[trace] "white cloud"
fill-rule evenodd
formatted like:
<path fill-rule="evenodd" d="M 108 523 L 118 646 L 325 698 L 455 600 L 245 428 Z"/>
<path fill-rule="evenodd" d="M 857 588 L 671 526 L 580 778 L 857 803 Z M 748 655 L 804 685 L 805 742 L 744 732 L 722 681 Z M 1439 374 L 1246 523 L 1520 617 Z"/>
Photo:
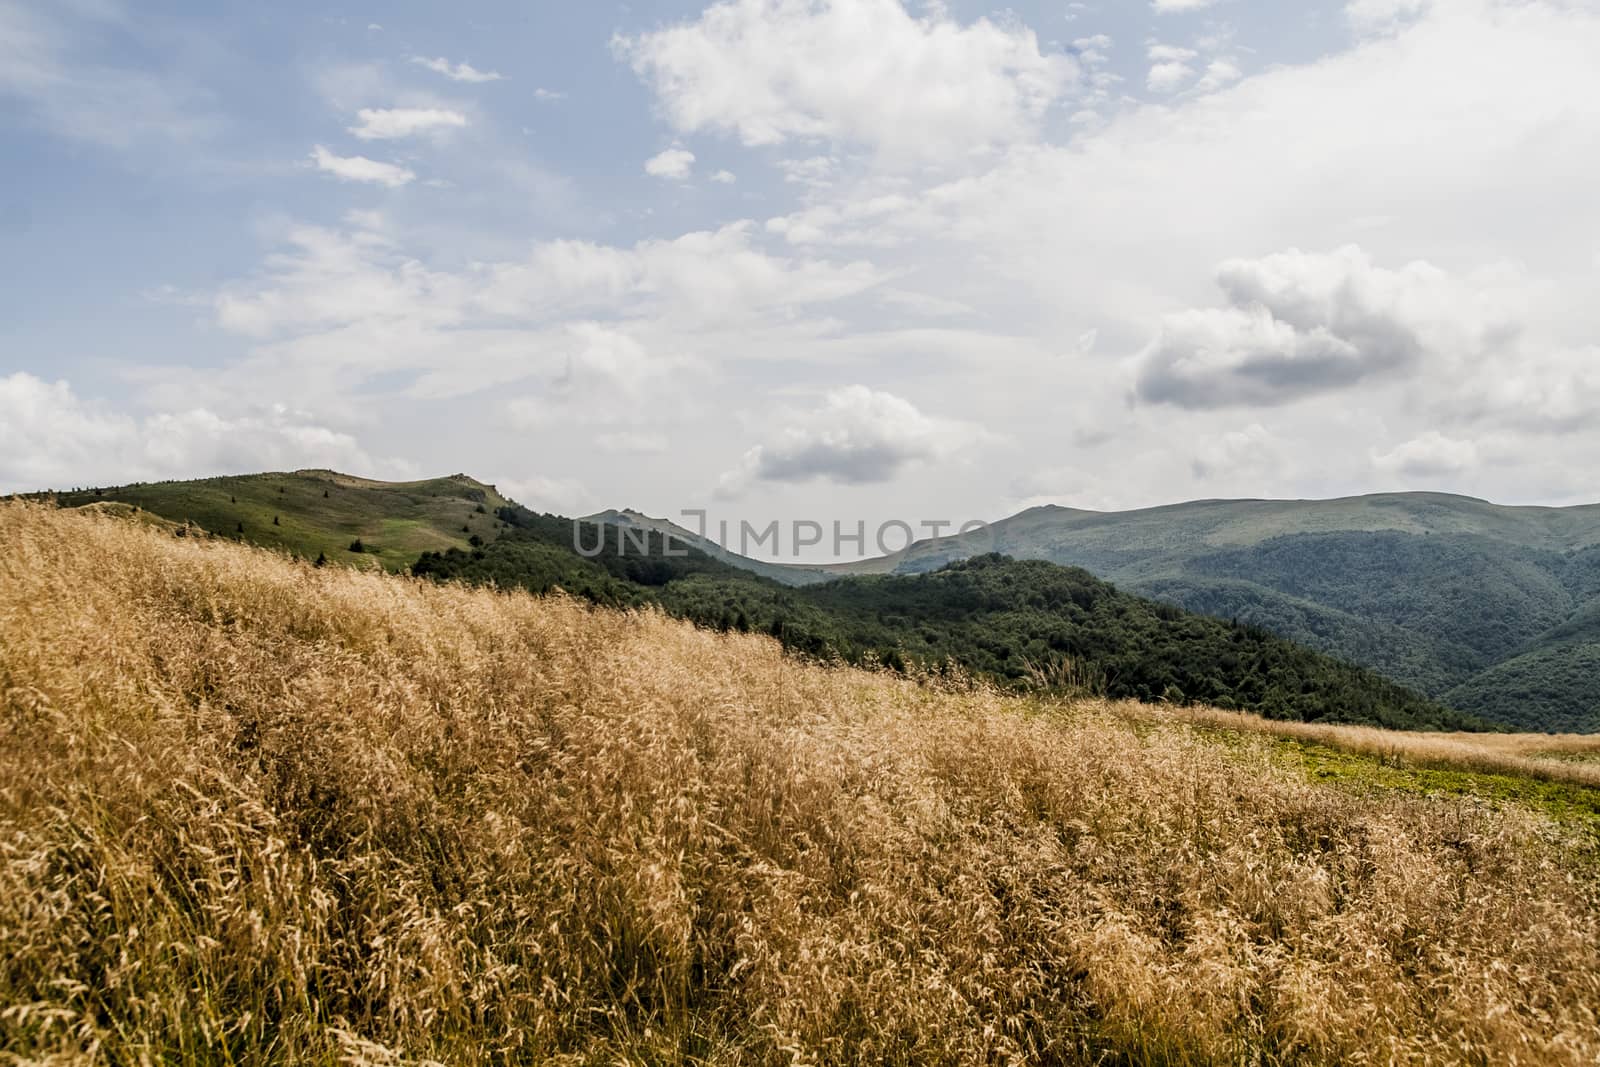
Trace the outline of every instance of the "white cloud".
<path fill-rule="evenodd" d="M 670 148 L 646 160 L 644 169 L 647 174 L 654 177 L 681 181 L 689 176 L 696 158 L 692 152 L 679 148 Z"/>
<path fill-rule="evenodd" d="M 467 117 L 459 111 L 437 108 L 399 108 L 381 109 L 363 108 L 358 111 L 358 124 L 349 128 L 349 132 L 360 140 L 383 140 L 404 138 L 421 134 L 467 126 Z"/>
<path fill-rule="evenodd" d="M 552 90 L 547 88 L 539 87 L 534 90 L 534 96 L 536 100 L 547 102 L 561 101 L 567 99 L 568 95 L 565 91 Z"/>
<path fill-rule="evenodd" d="M 1005 429 L 1020 443 L 1003 468 L 1056 467 L 1076 503 L 1151 504 L 1197 495 L 1330 495 L 1395 486 L 1374 461 L 1431 432 L 1477 447 L 1477 466 L 1452 476 L 1452 488 L 1515 501 L 1592 496 L 1600 400 L 1593 174 L 1600 170 L 1600 22 L 1592 3 L 1476 0 L 1422 9 L 1380 33 L 1348 35 L 1323 23 L 1315 62 L 1286 62 L 1267 45 L 1259 54 L 1164 32 L 1191 52 L 1189 80 L 1157 104 L 1141 103 L 1143 69 L 1126 85 L 1071 85 L 1036 113 L 1006 95 L 930 103 L 920 93 L 855 95 L 836 107 L 826 88 L 754 79 L 755 95 L 709 93 L 749 65 L 740 54 L 674 67 L 704 111 L 681 113 L 660 70 L 645 68 L 665 121 L 704 157 L 695 166 L 711 182 L 710 151 L 680 132 L 689 125 L 746 139 L 766 118 L 780 149 L 722 159 L 756 195 L 712 197 L 701 209 L 762 210 L 757 220 L 679 234 L 666 214 L 562 227 L 560 232 L 629 234 L 612 242 L 542 240 L 524 247 L 511 226 L 461 239 L 453 209 L 470 201 L 474 219 L 510 217 L 467 173 L 426 221 L 399 210 L 345 232 L 300 228 L 218 298 L 217 316 L 242 351 L 224 370 L 146 370 L 175 399 L 140 398 L 152 410 L 227 409 L 216 397 L 296 382 L 296 402 L 323 413 L 363 404 L 412 436 L 423 426 L 480 454 L 551 455 L 607 499 L 668 513 L 704 490 L 704 472 L 728 468 L 726 423 L 749 419 L 735 446 L 774 446 L 750 397 L 816 395 L 843 381 L 880 383 L 946 418 Z M 965 513 L 994 514 L 1007 480 L 959 465 L 906 463 L 888 480 L 853 489 L 831 476 L 801 483 L 745 478 L 749 508 L 915 510 L 933 494 Z M 904 118 L 904 137 L 992 150 L 951 166 L 910 167 L 878 133 Z M 353 75 L 340 87 L 339 114 L 370 104 L 449 106 Z M 964 57 L 971 26 L 920 2 L 902 23 Z M 789 13 L 809 25 L 845 8 L 797 1 L 712 8 Z M 1012 117 L 996 138 L 952 132 L 984 108 Z M 672 441 L 670 460 L 627 444 L 626 434 Z M 1233 257 L 1248 266 L 1216 288 L 1216 265 Z M 650 412 L 649 389 L 692 380 Z M 596 447 L 566 454 L 574 426 Z M 619 46 L 637 62 L 653 34 Z M 1359 240 L 1362 264 L 1329 253 Z M 635 459 L 611 460 L 601 435 Z M 991 33 L 1018 39 L 1011 21 Z"/>
<path fill-rule="evenodd" d="M 737 176 L 730 171 L 725 169 L 721 169 L 710 175 L 710 180 L 719 184 L 733 184 L 737 182 Z"/>
<path fill-rule="evenodd" d="M 1189 63 L 1198 56 L 1194 50 L 1166 45 L 1152 45 L 1146 55 L 1151 62 L 1146 81 L 1147 88 L 1152 92 L 1171 93 L 1181 88 L 1193 78 L 1195 73 Z"/>
<path fill-rule="evenodd" d="M 504 75 L 493 71 L 479 71 L 464 61 L 453 65 L 445 58 L 412 57 L 411 62 L 456 81 L 470 83 L 483 83 L 501 80 Z"/>
<path fill-rule="evenodd" d="M 1345 7 L 1345 18 L 1358 33 L 1381 33 L 1393 31 L 1405 23 L 1423 14 L 1432 5 L 1432 0 L 1349 0 Z"/>
<path fill-rule="evenodd" d="M 642 440 L 649 435 L 638 428 L 662 410 L 675 407 L 699 369 L 692 358 L 652 353 L 643 342 L 626 328 L 589 321 L 572 323 L 540 333 L 535 341 L 546 373 L 525 381 L 526 392 L 509 400 L 504 409 L 512 425 L 523 430 L 571 425 L 585 427 L 591 441 L 602 435 L 608 443 Z M 613 428 L 603 435 L 592 432 L 597 427 Z"/>
<path fill-rule="evenodd" d="M 1375 448 L 1371 453 L 1374 468 L 1386 475 L 1398 475 L 1410 480 L 1407 484 L 1460 474 L 1476 467 L 1480 460 L 1479 449 L 1472 441 L 1454 439 L 1436 431 L 1430 431 L 1380 454 Z"/>
<path fill-rule="evenodd" d="M 1483 295 L 1426 263 L 1416 262 L 1395 271 L 1376 267 L 1361 249 L 1352 245 L 1325 256 L 1292 250 L 1256 260 L 1231 260 L 1217 269 L 1217 282 L 1227 302 L 1223 307 L 1191 310 L 1166 316 L 1159 335 L 1141 355 L 1136 392 L 1143 401 L 1195 408 L 1242 407 L 1285 403 L 1419 367 L 1429 357 L 1490 353 L 1516 332 L 1509 322 L 1482 320 L 1486 309 Z"/>
<path fill-rule="evenodd" d="M 952 457 L 961 450 L 985 440 L 986 434 L 970 424 L 927 416 L 908 401 L 890 393 L 857 385 L 829 391 L 819 409 L 791 414 L 788 423 L 769 439 L 748 451 L 739 466 L 723 475 L 718 488 L 723 496 L 736 496 L 753 481 L 797 483 L 819 480 L 848 485 L 865 485 L 891 481 L 907 467 Z"/>
<path fill-rule="evenodd" d="M 215 300 L 218 323 L 232 332 L 263 338 L 301 335 L 365 325 L 430 331 L 461 327 L 474 321 L 536 325 L 602 318 L 670 320 L 684 329 L 741 328 L 768 316 L 785 321 L 799 308 L 853 296 L 878 284 L 882 275 L 865 264 L 777 257 L 757 248 L 751 224 L 739 223 L 715 231 L 693 232 L 669 241 L 645 241 L 629 248 L 566 240 L 541 242 L 522 259 L 480 264 L 459 272 L 429 270 L 377 231 L 358 228 L 350 233 L 309 226 L 293 226 L 262 276 L 227 287 Z"/>
<path fill-rule="evenodd" d="M 1232 59 L 1218 59 L 1209 62 L 1202 77 L 1195 87 L 1201 93 L 1214 92 L 1236 82 L 1243 76 L 1242 72 Z"/>
<path fill-rule="evenodd" d="M 1264 485 L 1281 469 L 1282 442 L 1259 422 L 1253 422 L 1241 429 L 1225 431 L 1219 435 L 1195 442 L 1190 468 L 1198 480 L 1242 486 L 1242 494 L 1261 493 Z"/>
<path fill-rule="evenodd" d="M 1158 13 L 1166 14 L 1187 12 L 1203 9 L 1214 5 L 1219 0 L 1152 0 L 1151 6 Z"/>
<path fill-rule="evenodd" d="M 362 156 L 340 157 L 321 145 L 316 145 L 310 155 L 317 170 L 334 175 L 341 180 L 377 184 L 390 188 L 400 188 L 416 179 L 415 173 L 400 165 L 378 161 Z"/>
<path fill-rule="evenodd" d="M 508 477 L 497 477 L 494 482 L 498 490 L 507 497 L 534 511 L 571 516 L 583 515 L 594 510 L 594 497 L 578 479 L 555 477 L 541 474 L 515 475 Z"/>
<path fill-rule="evenodd" d="M 278 406 L 226 417 L 204 407 L 137 417 L 80 399 L 67 381 L 48 382 L 21 371 L 0 379 L 0 492 L 125 483 L 176 477 L 322 466 L 362 472 L 378 472 L 373 460 L 350 435 L 321 426 L 308 415 Z"/>
<path fill-rule="evenodd" d="M 505 415 L 484 432 L 515 431 L 519 448 L 529 439 L 559 440 L 564 428 L 661 435 L 684 414 L 708 407 L 708 388 L 723 368 L 742 358 L 790 359 L 817 337 L 810 317 L 879 283 L 879 274 L 862 264 L 774 256 L 756 247 L 754 226 L 739 225 L 621 248 L 578 241 L 541 242 L 520 259 L 475 264 L 456 270 L 430 270 L 383 232 L 295 226 L 260 276 L 230 285 L 215 299 L 218 325 L 255 343 L 250 356 L 220 372 L 216 389 L 249 393 L 265 382 L 293 380 L 300 401 L 326 409 L 355 393 L 371 404 L 369 383 L 378 382 L 393 404 L 408 398 L 435 405 L 494 387 L 496 395 L 478 400 Z M 181 387 L 189 396 L 204 384 L 189 379 Z"/>
<path fill-rule="evenodd" d="M 962 26 L 933 4 L 921 18 L 911 15 L 899 0 L 725 0 L 706 9 L 697 20 L 614 42 L 614 47 L 655 90 L 667 119 L 683 133 L 710 130 L 734 133 L 747 145 L 776 145 L 795 140 L 818 140 L 864 145 L 887 157 L 911 160 L 965 156 L 985 146 L 1015 142 L 1030 137 L 1049 107 L 1073 87 L 1079 71 L 1071 56 L 1041 52 L 1035 33 L 1019 25 L 999 25 L 984 19 Z"/>

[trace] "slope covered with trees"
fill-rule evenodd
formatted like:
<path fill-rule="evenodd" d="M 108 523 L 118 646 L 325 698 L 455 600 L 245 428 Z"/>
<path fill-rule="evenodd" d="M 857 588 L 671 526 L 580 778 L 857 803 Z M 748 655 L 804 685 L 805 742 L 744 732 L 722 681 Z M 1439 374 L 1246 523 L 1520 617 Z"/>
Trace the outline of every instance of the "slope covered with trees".
<path fill-rule="evenodd" d="M 1120 587 L 1206 614 L 1260 626 L 1304 645 L 1362 664 L 1435 697 L 1520 728 L 1572 731 L 1600 731 L 1600 691 L 1581 667 L 1600 654 L 1600 634 L 1572 634 L 1570 624 L 1600 607 L 1600 506 L 1561 508 L 1506 507 L 1445 494 L 1411 493 L 1319 501 L 1205 501 L 1120 513 L 1101 513 L 1054 507 L 1034 508 L 970 536 L 921 542 L 893 556 L 825 569 L 837 574 L 924 572 L 989 551 L 1083 567 Z"/>
<path fill-rule="evenodd" d="M 547 592 L 557 587 L 607 606 L 659 605 L 674 614 L 718 629 L 768 632 L 793 649 L 821 657 L 937 670 L 955 666 L 1010 685 L 1072 688 L 1145 701 L 1198 702 L 1252 710 L 1274 718 L 1370 723 L 1403 728 L 1470 728 L 1481 724 L 1368 671 L 1303 648 L 1257 627 L 1205 617 L 1122 592 L 1080 569 L 987 555 L 923 575 L 858 577 L 796 588 L 761 578 L 648 530 L 625 531 L 507 507 L 498 516 L 510 528 L 495 542 L 477 549 L 426 553 L 413 567 L 414 574 Z M 592 558 L 578 551 L 604 545 Z"/>

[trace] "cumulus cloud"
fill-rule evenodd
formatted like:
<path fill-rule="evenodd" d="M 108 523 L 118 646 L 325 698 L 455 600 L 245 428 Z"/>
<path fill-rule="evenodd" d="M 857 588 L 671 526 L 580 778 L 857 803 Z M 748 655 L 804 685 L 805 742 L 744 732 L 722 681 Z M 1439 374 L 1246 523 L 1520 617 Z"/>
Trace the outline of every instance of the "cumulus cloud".
<path fill-rule="evenodd" d="M 633 37 L 617 37 L 613 46 L 654 89 L 666 118 L 681 132 L 718 131 L 736 134 L 746 145 L 775 145 L 794 140 L 825 140 L 866 146 L 887 156 L 920 159 L 961 156 L 988 145 L 1016 142 L 1032 134 L 1049 106 L 1066 94 L 1077 79 L 1077 65 L 1070 56 L 1042 52 L 1033 30 L 981 19 L 963 26 L 934 4 L 919 18 L 896 0 L 726 0 L 708 7 L 696 20 Z"/>
<path fill-rule="evenodd" d="M 1480 459 L 1479 448 L 1473 441 L 1452 438 L 1437 431 L 1430 431 L 1384 452 L 1371 451 L 1373 466 L 1384 475 L 1398 475 L 1411 480 L 1435 479 L 1460 474 L 1476 467 Z"/>
<path fill-rule="evenodd" d="M 200 472 L 228 473 L 321 466 L 373 472 L 375 463 L 350 435 L 320 425 L 309 416 L 281 406 L 230 416 L 201 408 L 138 417 L 81 399 L 66 380 L 48 382 L 21 371 L 0 379 L 0 492 L 190 477 Z"/>
<path fill-rule="evenodd" d="M 221 382 L 234 392 L 285 379 L 296 382 L 296 395 L 323 406 L 379 381 L 385 391 L 436 404 L 493 387 L 497 399 L 484 401 L 501 415 L 485 432 L 514 431 L 523 441 L 571 428 L 654 432 L 702 406 L 712 368 L 743 358 L 789 359 L 814 337 L 808 316 L 878 285 L 880 273 L 864 264 L 775 256 L 756 246 L 750 223 L 623 247 L 579 241 L 542 241 L 521 258 L 467 265 L 451 270 L 428 269 L 408 248 L 352 219 L 352 231 L 302 225 L 291 228 L 261 275 L 229 285 L 214 301 L 217 325 L 254 343 L 249 358 L 229 368 Z"/>
<path fill-rule="evenodd" d="M 1181 88 L 1194 77 L 1195 72 L 1189 64 L 1199 54 L 1192 49 L 1158 44 L 1149 47 L 1147 57 L 1151 62 L 1146 81 L 1147 88 L 1152 92 L 1171 93 Z"/>
<path fill-rule="evenodd" d="M 796 414 L 774 437 L 746 452 L 740 466 L 722 476 L 718 492 L 724 496 L 735 496 L 754 481 L 797 483 L 820 480 L 847 485 L 865 485 L 890 481 L 908 467 L 950 457 L 963 448 L 985 439 L 984 433 L 969 424 L 927 416 L 908 401 L 893 394 L 857 385 L 830 391 L 819 409 Z"/>
<path fill-rule="evenodd" d="M 1196 89 L 1202 93 L 1214 92 L 1239 80 L 1244 74 L 1232 59 L 1216 59 L 1209 62 L 1202 77 L 1196 85 Z"/>
<path fill-rule="evenodd" d="M 692 152 L 679 148 L 670 148 L 648 159 L 644 167 L 646 173 L 651 176 L 671 180 L 684 180 L 690 175 L 696 158 Z"/>
<path fill-rule="evenodd" d="M 1592 494 L 1600 379 L 1593 301 L 1600 206 L 1591 189 L 1600 127 L 1600 22 L 1591 3 L 1477 0 L 1431 6 L 1384 32 L 1330 38 L 1312 63 L 1262 51 L 1235 80 L 1214 45 L 1162 29 L 1161 37 L 1194 50 L 1191 79 L 1157 107 L 1115 97 L 1097 123 L 1072 124 L 1067 143 L 1044 143 L 1086 100 L 1071 85 L 1039 114 L 990 99 L 956 99 L 952 118 L 915 93 L 834 104 L 824 89 L 774 80 L 772 94 L 714 96 L 724 68 L 749 66 L 738 52 L 673 66 L 704 110 L 678 114 L 664 89 L 659 104 L 669 140 L 688 127 L 778 139 L 782 150 L 695 163 L 702 178 L 724 163 L 760 193 L 753 168 L 769 163 L 791 179 L 764 198 L 719 196 L 722 208 L 772 211 L 752 224 L 681 234 L 659 213 L 621 243 L 537 241 L 519 255 L 500 251 L 516 234 L 497 231 L 453 251 L 492 259 L 471 267 L 439 250 L 455 214 L 425 220 L 432 231 L 413 245 L 404 235 L 423 220 L 396 215 L 383 232 L 300 234 L 271 248 L 261 270 L 227 285 L 216 315 L 250 353 L 216 375 L 218 393 L 294 380 L 296 402 L 328 411 L 330 398 L 433 398 L 495 388 L 448 410 L 461 438 L 545 454 L 562 447 L 575 410 L 625 410 L 616 388 L 575 350 L 573 323 L 594 322 L 638 343 L 643 367 L 695 355 L 706 367 L 700 409 L 648 426 L 605 425 L 596 432 L 658 434 L 673 441 L 673 461 L 573 467 L 612 498 L 648 486 L 668 510 L 705 487 L 690 478 L 734 464 L 702 426 L 759 390 L 920 376 L 917 399 L 941 397 L 940 415 L 1006 425 L 1035 454 L 1074 473 L 1073 499 L 1117 506 L 1227 491 L 1259 496 L 1272 472 L 1231 475 L 1269 450 L 1284 460 L 1280 491 L 1313 496 L 1385 486 L 1374 459 L 1430 431 L 1479 447 L 1481 495 L 1530 499 Z M 1417 277 L 1394 307 L 1333 285 L 1315 313 L 1296 310 L 1309 279 L 1258 297 L 1242 282 L 1208 290 L 1217 263 L 1285 248 L 1336 249 L 1356 239 L 1380 276 L 1421 258 L 1444 280 Z M 907 115 L 959 152 L 988 138 L 961 136 L 960 116 L 993 105 L 1014 118 L 1001 153 L 974 157 L 960 174 L 884 158 L 875 132 Z M 1524 265 L 1525 313 L 1484 315 L 1481 269 L 1506 259 Z M 759 505 L 838 508 L 850 493 L 821 478 L 809 488 L 779 481 L 750 488 Z M 940 466 L 941 492 L 979 514 L 997 507 L 992 474 Z M 963 48 L 970 15 L 907 0 L 912 38 L 943 25 Z M 372 102 L 436 106 L 381 82 L 353 84 L 334 106 L 345 116 Z M 861 507 L 911 508 L 914 478 L 858 490 Z M 717 5 L 830 17 L 832 8 L 794 3 Z M 1506 463 L 1483 462 L 1491 434 L 1504 434 Z M 1069 29 L 1092 52 L 1096 27 L 1087 15 Z M 1131 375 L 1108 354 L 1136 352 L 1152 341 Z M 167 411 L 220 402 L 185 397 L 149 405 Z M 627 61 L 641 60 L 648 35 L 618 45 Z M 211 371 L 163 372 L 173 390 Z M 509 398 L 526 399 L 524 424 L 505 419 Z M 1198 313 L 1167 330 L 1162 314 L 1185 307 Z M 1105 449 L 1083 463 L 1084 433 Z M 661 71 L 645 62 L 646 84 L 667 85 Z M 1278 435 L 1275 444 L 1250 438 L 1255 425 Z M 447 209 L 481 194 L 465 186 Z M 1138 406 L 1120 409 L 1131 383 Z"/>
<path fill-rule="evenodd" d="M 413 171 L 400 165 L 375 160 L 362 156 L 341 157 L 321 145 L 316 145 L 310 156 L 316 169 L 344 181 L 378 184 L 390 188 L 399 188 L 415 180 L 416 176 Z"/>
<path fill-rule="evenodd" d="M 1140 400 L 1197 409 L 1282 404 L 1417 366 L 1428 353 L 1456 354 L 1466 348 L 1482 351 L 1504 341 L 1514 329 L 1510 323 L 1483 321 L 1483 306 L 1473 291 L 1427 263 L 1416 262 L 1395 271 L 1377 267 L 1359 247 L 1348 246 L 1328 255 L 1309 254 L 1294 250 L 1255 260 L 1230 260 L 1218 268 L 1216 279 L 1226 301 L 1223 307 L 1194 309 L 1167 316 L 1156 339 L 1141 354 L 1136 390 Z"/>
<path fill-rule="evenodd" d="M 1219 0 L 1152 0 L 1152 8 L 1158 13 L 1166 14 L 1187 12 L 1203 9 L 1214 5 Z"/>
<path fill-rule="evenodd" d="M 467 117 L 459 111 L 437 108 L 401 108 L 381 109 L 363 108 L 358 113 L 358 124 L 349 128 L 349 132 L 360 140 L 383 140 L 396 139 L 467 126 Z"/>
<path fill-rule="evenodd" d="M 453 65 L 446 58 L 411 57 L 413 63 L 458 82 L 473 83 L 483 83 L 501 80 L 504 75 L 493 71 L 480 71 L 464 61 Z"/>

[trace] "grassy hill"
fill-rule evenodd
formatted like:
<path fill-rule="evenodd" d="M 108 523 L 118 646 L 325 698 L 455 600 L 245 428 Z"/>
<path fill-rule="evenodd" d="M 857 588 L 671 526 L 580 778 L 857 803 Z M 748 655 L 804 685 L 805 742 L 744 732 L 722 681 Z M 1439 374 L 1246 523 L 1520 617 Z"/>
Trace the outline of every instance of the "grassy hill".
<path fill-rule="evenodd" d="M 989 551 L 1083 567 L 1121 587 L 1204 613 L 1259 625 L 1306 645 L 1367 666 L 1426 693 L 1519 728 L 1600 731 L 1600 689 L 1587 680 L 1583 667 L 1600 653 L 1600 632 L 1568 633 L 1569 625 L 1600 608 L 1600 505 L 1569 508 L 1506 507 L 1445 494 L 1387 494 L 1330 501 L 1203 501 L 1123 513 L 1099 513 L 1052 507 L 1031 509 L 972 536 L 920 542 L 896 555 L 826 570 L 835 574 L 920 573 Z"/>
<path fill-rule="evenodd" d="M 406 483 L 385 483 L 322 470 L 304 470 L 291 473 L 271 473 L 91 489 L 57 494 L 59 504 L 69 507 L 114 502 L 133 506 L 175 522 L 189 522 L 217 536 L 234 538 L 313 559 L 324 553 L 330 560 L 397 571 L 409 566 L 423 551 L 469 546 L 470 537 L 491 540 L 500 532 L 492 512 L 508 503 L 494 488 L 463 475 Z M 365 552 L 350 553 L 350 546 L 359 539 Z"/>
<path fill-rule="evenodd" d="M 19 1063 L 469 1063 L 924 1064 L 1488 1063 L 1591 1064 L 1600 1059 L 1600 921 L 1593 746 L 1542 739 L 1455 738 L 1280 724 L 1143 705 L 1054 701 L 801 662 L 764 635 L 710 632 L 662 616 L 302 563 L 221 540 L 185 537 L 90 513 L 0 503 L 0 1057 Z"/>

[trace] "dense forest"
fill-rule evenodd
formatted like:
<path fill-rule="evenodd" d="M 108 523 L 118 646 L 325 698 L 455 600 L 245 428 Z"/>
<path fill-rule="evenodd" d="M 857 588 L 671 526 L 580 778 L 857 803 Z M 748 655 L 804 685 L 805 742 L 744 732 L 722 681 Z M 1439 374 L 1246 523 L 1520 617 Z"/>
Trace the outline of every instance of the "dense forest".
<path fill-rule="evenodd" d="M 1592 666 L 1600 657 L 1600 630 L 1590 622 L 1600 607 L 1600 505 L 1560 508 L 1510 507 L 1447 494 L 1401 493 L 1318 501 L 1211 500 L 1110 514 L 1041 506 L 995 523 L 980 536 L 924 541 L 896 555 L 835 568 L 853 573 L 919 573 L 990 551 L 1086 568 L 1121 589 L 1222 619 L 1240 619 L 1300 644 L 1371 669 L 1445 703 L 1518 728 L 1558 732 L 1600 732 L 1600 688 L 1594 684 Z"/>
<path fill-rule="evenodd" d="M 956 667 L 1013 687 L 1058 687 L 1144 701 L 1195 702 L 1251 710 L 1273 718 L 1368 723 L 1404 728 L 1482 728 L 1482 722 L 1452 711 L 1374 673 L 1297 646 L 1258 627 L 1198 615 L 1128 594 L 1080 569 L 987 555 L 920 575 L 847 578 L 799 589 L 750 574 L 651 531 L 586 524 L 513 506 L 499 509 L 500 537 L 480 547 L 424 553 L 412 568 L 415 575 L 546 592 L 559 588 L 599 604 L 622 607 L 653 605 L 706 626 L 771 633 L 790 649 L 817 657 L 939 671 Z"/>

